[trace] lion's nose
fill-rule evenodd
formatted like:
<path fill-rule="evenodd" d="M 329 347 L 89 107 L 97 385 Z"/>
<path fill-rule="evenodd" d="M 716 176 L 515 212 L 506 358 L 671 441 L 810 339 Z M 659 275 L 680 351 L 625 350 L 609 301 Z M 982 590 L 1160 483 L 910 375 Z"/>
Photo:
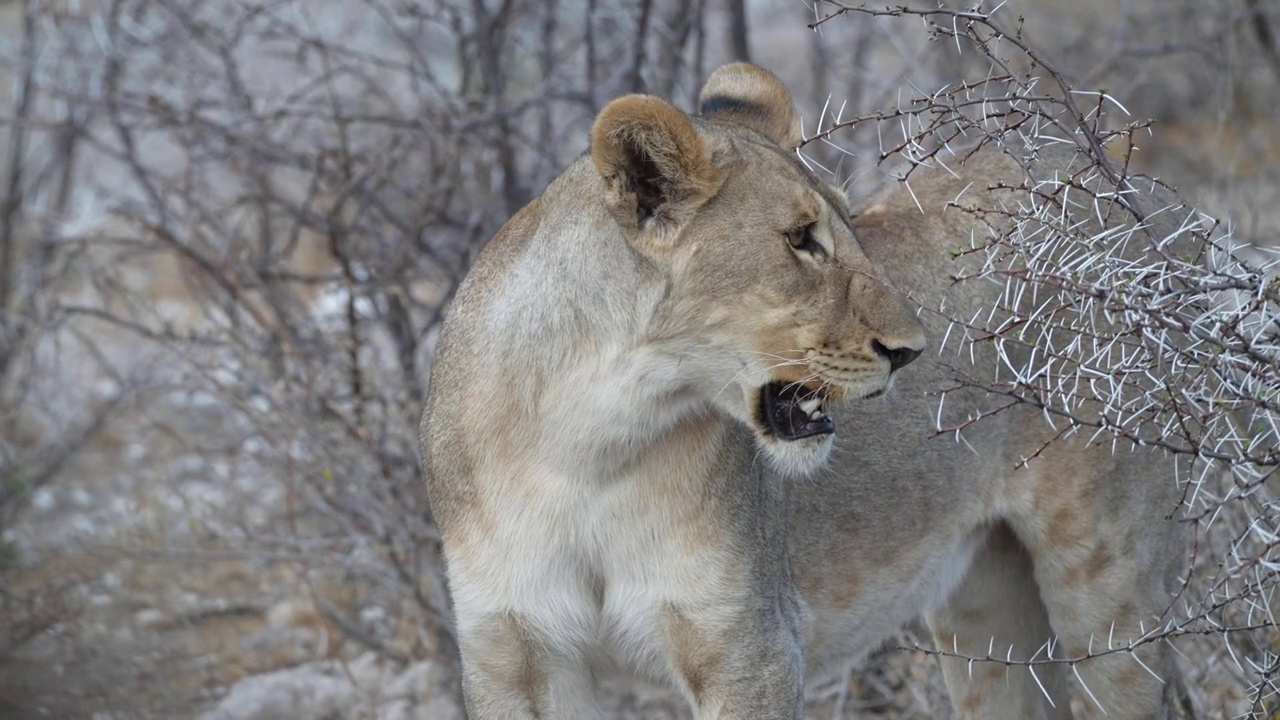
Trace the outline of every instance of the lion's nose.
<path fill-rule="evenodd" d="M 904 346 L 903 347 L 889 348 L 877 340 L 872 340 L 872 349 L 878 354 L 886 358 L 890 362 L 891 372 L 896 371 L 910 363 L 921 355 L 921 350 Z"/>

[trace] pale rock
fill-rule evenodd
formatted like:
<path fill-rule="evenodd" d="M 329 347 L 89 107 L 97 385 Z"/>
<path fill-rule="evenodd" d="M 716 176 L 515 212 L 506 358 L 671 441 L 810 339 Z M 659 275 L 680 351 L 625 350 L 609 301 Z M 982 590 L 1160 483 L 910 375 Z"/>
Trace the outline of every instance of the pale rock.
<path fill-rule="evenodd" d="M 32 492 L 31 504 L 34 509 L 41 511 L 48 511 L 53 509 L 57 504 L 55 492 L 50 487 L 41 487 Z"/>
<path fill-rule="evenodd" d="M 137 626 L 144 629 L 153 629 L 164 624 L 167 619 L 164 613 L 157 609 L 153 608 L 147 608 L 137 612 L 134 617 L 134 621 Z"/>
<path fill-rule="evenodd" d="M 217 707 L 202 716 L 202 720 L 319 720 L 355 717 L 358 704 L 358 693 L 340 666 L 331 662 L 310 664 L 250 677 L 235 684 Z"/>

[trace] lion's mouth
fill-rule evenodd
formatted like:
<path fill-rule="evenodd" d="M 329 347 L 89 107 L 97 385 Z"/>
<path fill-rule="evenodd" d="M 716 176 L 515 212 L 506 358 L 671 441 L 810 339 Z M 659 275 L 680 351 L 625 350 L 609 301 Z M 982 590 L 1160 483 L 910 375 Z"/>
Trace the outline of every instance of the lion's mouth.
<path fill-rule="evenodd" d="M 814 436 L 832 434 L 834 430 L 834 421 L 826 413 L 824 405 L 827 396 L 819 389 L 796 383 L 772 382 L 761 388 L 759 413 L 762 424 L 774 435 L 784 441 L 796 441 Z"/>

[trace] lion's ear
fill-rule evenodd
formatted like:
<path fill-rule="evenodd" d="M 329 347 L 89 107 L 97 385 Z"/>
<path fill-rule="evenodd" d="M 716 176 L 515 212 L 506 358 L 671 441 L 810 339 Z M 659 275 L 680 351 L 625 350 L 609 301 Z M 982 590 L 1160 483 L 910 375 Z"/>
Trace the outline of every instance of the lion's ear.
<path fill-rule="evenodd" d="M 802 141 L 802 129 L 789 92 L 780 79 L 766 69 L 747 63 L 733 63 L 718 68 L 708 79 L 699 96 L 699 110 L 701 115 L 709 119 L 739 124 L 758 131 L 783 147 L 793 147 Z"/>
<path fill-rule="evenodd" d="M 668 229 L 680 226 L 717 191 L 724 176 L 713 164 L 710 150 L 684 113 L 658 98 L 641 95 L 629 95 L 613 101 L 602 110 L 594 124 L 591 137 L 591 158 L 605 182 L 610 203 L 618 213 L 620 221 L 636 230 Z"/>

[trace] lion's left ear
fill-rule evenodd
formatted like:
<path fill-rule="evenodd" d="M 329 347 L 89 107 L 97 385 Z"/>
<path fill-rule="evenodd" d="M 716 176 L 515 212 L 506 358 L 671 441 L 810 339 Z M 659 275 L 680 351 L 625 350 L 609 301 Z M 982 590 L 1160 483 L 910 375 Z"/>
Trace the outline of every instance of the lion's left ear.
<path fill-rule="evenodd" d="M 699 110 L 702 116 L 714 120 L 734 123 L 756 130 L 780 145 L 789 148 L 799 144 L 802 139 L 802 128 L 794 107 L 791 95 L 780 79 L 768 70 L 748 63 L 733 63 L 718 68 L 708 79 L 699 96 Z"/>
<path fill-rule="evenodd" d="M 608 200 L 622 225 L 636 231 L 670 231 L 684 224 L 698 208 L 717 192 L 724 174 L 714 166 L 710 150 L 684 113 L 654 96 L 629 95 L 613 101 L 602 110 L 592 128 L 591 156 L 596 169 L 605 181 Z"/>

